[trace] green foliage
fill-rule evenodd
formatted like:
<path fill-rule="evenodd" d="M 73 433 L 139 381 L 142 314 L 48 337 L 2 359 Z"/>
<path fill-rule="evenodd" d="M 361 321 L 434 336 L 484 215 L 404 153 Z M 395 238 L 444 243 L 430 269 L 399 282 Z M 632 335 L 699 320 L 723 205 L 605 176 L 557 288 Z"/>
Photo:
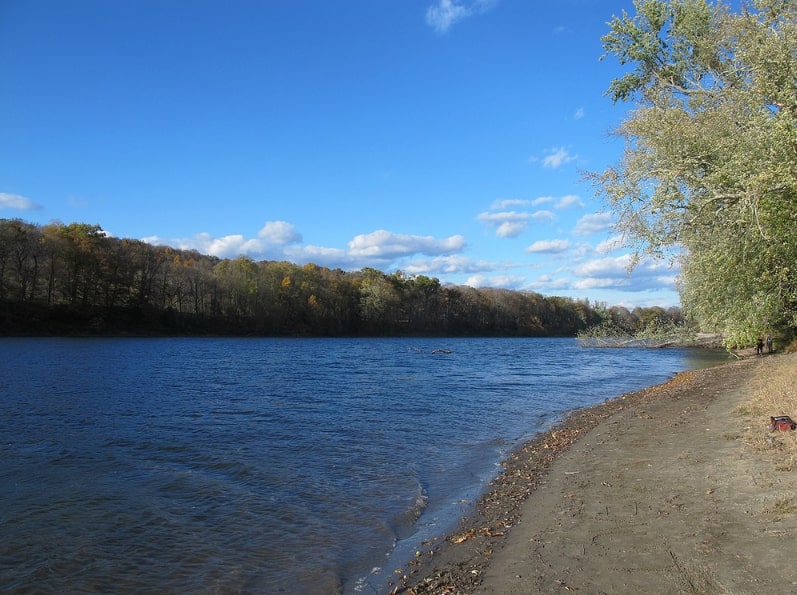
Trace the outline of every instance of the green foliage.
<path fill-rule="evenodd" d="M 635 0 L 636 15 L 615 16 L 603 41 L 607 56 L 612 56 L 632 70 L 611 83 L 607 94 L 615 101 L 633 101 L 634 107 L 616 132 L 626 145 L 621 162 L 589 177 L 618 219 L 618 227 L 639 256 L 645 253 L 682 260 L 681 294 L 685 310 L 707 330 L 723 332 L 730 343 L 738 344 L 771 329 L 793 326 L 797 320 L 797 279 L 794 274 L 797 255 L 797 219 L 794 215 L 797 190 L 797 3 L 780 0 L 760 0 L 744 3 L 737 14 L 721 2 L 701 0 Z"/>

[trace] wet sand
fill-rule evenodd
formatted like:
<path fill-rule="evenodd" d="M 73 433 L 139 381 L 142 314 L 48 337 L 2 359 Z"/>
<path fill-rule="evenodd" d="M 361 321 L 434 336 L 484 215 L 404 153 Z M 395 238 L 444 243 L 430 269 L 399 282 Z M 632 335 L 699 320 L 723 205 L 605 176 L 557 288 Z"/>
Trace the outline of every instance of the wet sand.
<path fill-rule="evenodd" d="M 463 520 L 455 534 L 426 546 L 412 563 L 394 573 L 393 592 L 411 595 L 433 594 L 630 593 L 788 593 L 797 591 L 797 565 L 793 564 L 797 541 L 797 471 L 780 471 L 777 465 L 778 436 L 772 440 L 772 452 L 755 451 L 743 438 L 753 433 L 767 434 L 767 419 L 748 419 L 736 410 L 773 366 L 797 366 L 797 355 L 780 355 L 746 359 L 707 369 L 683 373 L 667 383 L 620 397 L 589 409 L 574 412 L 566 421 L 514 452 L 471 516 Z"/>

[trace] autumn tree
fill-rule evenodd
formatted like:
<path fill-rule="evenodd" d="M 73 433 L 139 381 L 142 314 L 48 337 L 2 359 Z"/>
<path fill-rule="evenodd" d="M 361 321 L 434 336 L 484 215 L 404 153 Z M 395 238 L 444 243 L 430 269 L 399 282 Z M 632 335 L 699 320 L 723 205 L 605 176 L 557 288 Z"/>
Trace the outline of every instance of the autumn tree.
<path fill-rule="evenodd" d="M 97 295 L 101 272 L 101 263 L 103 259 L 106 235 L 101 226 L 81 223 L 72 223 L 67 225 L 55 225 L 53 229 L 59 241 L 58 247 L 55 255 L 61 262 L 60 268 L 63 279 L 60 286 L 64 299 L 67 303 L 73 304 L 92 305 Z"/>
<path fill-rule="evenodd" d="M 399 320 L 399 295 L 396 288 L 396 278 L 394 274 L 392 281 L 389 276 L 373 268 L 367 267 L 361 271 L 363 279 L 360 288 L 360 310 L 364 319 L 371 329 L 377 331 L 389 329 L 393 324 Z"/>
<path fill-rule="evenodd" d="M 17 219 L 0 221 L 0 297 L 11 295 L 17 299 L 23 301 L 34 298 L 40 274 L 40 269 L 43 246 L 40 230 L 34 226 Z"/>
<path fill-rule="evenodd" d="M 613 101 L 633 105 L 615 134 L 624 141 L 624 153 L 618 164 L 589 176 L 617 219 L 618 227 L 639 257 L 648 253 L 682 260 L 681 298 L 685 310 L 706 329 L 724 332 L 729 343 L 748 343 L 759 333 L 775 328 L 787 329 L 797 325 L 797 223 L 795 216 L 797 193 L 797 3 L 789 0 L 744 0 L 736 13 L 725 3 L 702 0 L 635 0 L 636 15 L 614 16 L 602 41 L 607 55 L 615 57 L 629 71 L 612 82 L 607 93 Z"/>

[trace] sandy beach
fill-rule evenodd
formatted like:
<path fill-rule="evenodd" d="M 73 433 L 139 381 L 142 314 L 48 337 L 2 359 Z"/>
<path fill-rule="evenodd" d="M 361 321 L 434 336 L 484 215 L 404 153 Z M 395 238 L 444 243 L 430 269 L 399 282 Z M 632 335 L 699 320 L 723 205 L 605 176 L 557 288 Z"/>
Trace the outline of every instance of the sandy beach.
<path fill-rule="evenodd" d="M 778 355 L 740 360 L 712 368 L 680 374 L 668 383 L 623 396 L 574 414 L 557 427 L 520 448 L 505 462 L 505 469 L 454 534 L 439 542 L 427 544 L 408 567 L 395 571 L 394 592 L 412 595 L 430 594 L 633 593 L 791 593 L 797 591 L 797 565 L 793 564 L 797 543 L 797 473 L 780 463 L 784 457 L 780 435 L 768 432 L 768 417 L 753 418 L 740 412 L 740 405 L 780 366 L 797 366 L 797 355 Z M 769 448 L 753 447 L 751 437 Z"/>

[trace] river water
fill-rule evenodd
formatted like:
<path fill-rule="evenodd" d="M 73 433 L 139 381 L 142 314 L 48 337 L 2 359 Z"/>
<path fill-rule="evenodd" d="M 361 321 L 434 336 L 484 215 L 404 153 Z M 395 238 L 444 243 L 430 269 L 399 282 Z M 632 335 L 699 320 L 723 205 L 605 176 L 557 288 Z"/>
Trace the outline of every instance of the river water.
<path fill-rule="evenodd" d="M 584 349 L 574 339 L 226 339 L 216 338 L 100 339 L 0 338 L 0 591 L 17 593 L 112 592 L 163 593 L 387 593 L 394 570 L 407 562 L 423 540 L 450 531 L 492 478 L 509 451 L 552 424 L 566 412 L 669 379 L 676 372 L 725 361 L 717 352 L 674 349 Z"/>

